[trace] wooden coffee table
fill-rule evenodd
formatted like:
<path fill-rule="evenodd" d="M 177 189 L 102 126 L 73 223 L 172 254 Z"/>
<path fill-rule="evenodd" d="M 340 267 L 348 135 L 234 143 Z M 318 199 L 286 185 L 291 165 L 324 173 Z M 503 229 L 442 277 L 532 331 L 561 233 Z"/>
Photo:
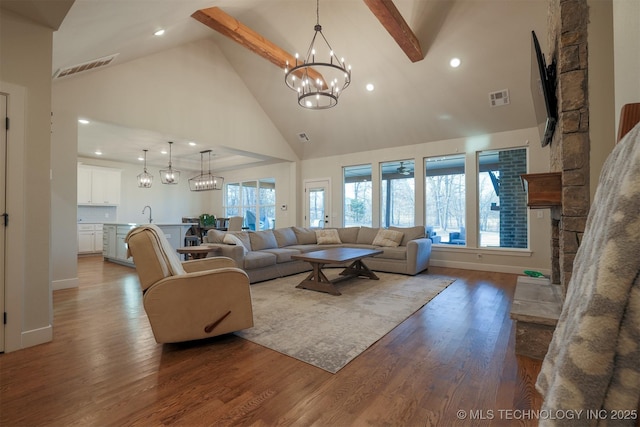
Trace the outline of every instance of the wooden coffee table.
<path fill-rule="evenodd" d="M 193 259 L 199 259 L 204 258 L 210 253 L 217 252 L 221 249 L 214 246 L 201 245 L 197 246 L 189 246 L 178 248 L 177 252 L 185 255 L 185 258 L 191 257 Z"/>
<path fill-rule="evenodd" d="M 292 255 L 291 258 L 305 261 L 310 263 L 313 269 L 311 273 L 296 287 L 306 289 L 324 292 L 334 295 L 342 295 L 334 285 L 334 284 L 341 281 L 355 277 L 367 277 L 374 280 L 379 280 L 378 276 L 363 263 L 361 259 L 383 253 L 383 250 L 377 250 L 353 248 L 332 248 L 330 249 L 315 251 L 298 255 Z M 331 280 L 326 277 L 321 269 L 327 264 L 340 264 L 338 263 L 351 262 L 340 274 L 341 277 Z"/>

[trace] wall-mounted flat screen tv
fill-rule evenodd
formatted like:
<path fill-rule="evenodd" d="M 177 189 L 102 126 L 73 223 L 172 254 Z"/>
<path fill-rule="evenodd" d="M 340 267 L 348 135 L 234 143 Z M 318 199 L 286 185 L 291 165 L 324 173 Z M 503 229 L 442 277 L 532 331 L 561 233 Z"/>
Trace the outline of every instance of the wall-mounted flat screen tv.
<path fill-rule="evenodd" d="M 556 64 L 554 59 L 548 67 L 543 54 L 542 54 L 538 40 L 534 31 L 532 31 L 531 64 L 531 73 L 530 78 L 531 92 L 542 146 L 546 146 L 551 142 L 558 118 L 557 113 L 557 101 L 555 93 L 556 83 Z"/>

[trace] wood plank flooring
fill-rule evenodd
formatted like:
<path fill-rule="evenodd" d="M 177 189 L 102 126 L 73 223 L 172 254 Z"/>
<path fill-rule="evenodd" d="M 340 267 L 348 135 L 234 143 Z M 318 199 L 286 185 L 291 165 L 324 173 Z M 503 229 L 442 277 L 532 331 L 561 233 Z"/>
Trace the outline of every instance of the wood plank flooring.
<path fill-rule="evenodd" d="M 514 355 L 514 323 L 508 318 L 516 281 L 516 275 L 431 267 L 430 272 L 459 278 L 433 300 L 334 375 L 230 334 L 194 343 L 163 345 L 155 343 L 142 306 L 138 280 L 133 268 L 103 262 L 101 257 L 79 258 L 80 288 L 54 291 L 54 341 L 15 352 L 0 355 L 0 426 L 87 426 L 228 425 L 363 426 L 538 425 L 526 411 L 540 409 L 541 399 L 533 387 L 541 362 Z"/>

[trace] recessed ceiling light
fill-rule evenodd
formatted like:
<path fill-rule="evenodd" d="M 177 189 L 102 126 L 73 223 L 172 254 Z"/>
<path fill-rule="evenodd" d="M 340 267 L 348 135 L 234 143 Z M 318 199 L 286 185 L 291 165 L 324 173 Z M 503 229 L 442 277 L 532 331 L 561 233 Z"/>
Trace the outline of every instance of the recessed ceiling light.
<path fill-rule="evenodd" d="M 144 161 L 144 158 L 142 157 L 138 157 L 139 162 L 140 161 Z"/>
<path fill-rule="evenodd" d="M 165 30 L 163 29 L 159 29 L 153 33 L 155 34 L 153 35 L 158 36 L 162 36 L 165 32 Z"/>
<path fill-rule="evenodd" d="M 368 83 L 366 86 L 366 90 L 371 92 L 372 91 L 375 89 L 374 85 L 372 83 Z"/>
<path fill-rule="evenodd" d="M 83 119 L 78 119 L 78 122 L 82 124 L 89 124 L 90 122 L 89 120 Z"/>
<path fill-rule="evenodd" d="M 195 146 L 198 145 L 194 142 L 189 142 L 188 144 L 191 146 Z"/>
<path fill-rule="evenodd" d="M 167 154 L 168 152 L 167 151 L 163 149 L 162 151 L 161 149 L 161 154 Z"/>
<path fill-rule="evenodd" d="M 450 65 L 452 68 L 456 68 L 460 66 L 461 64 L 461 60 L 458 58 L 452 58 L 450 61 Z"/>
<path fill-rule="evenodd" d="M 102 155 L 103 153 L 99 150 L 98 150 L 94 152 L 96 153 L 94 154 L 98 155 Z"/>

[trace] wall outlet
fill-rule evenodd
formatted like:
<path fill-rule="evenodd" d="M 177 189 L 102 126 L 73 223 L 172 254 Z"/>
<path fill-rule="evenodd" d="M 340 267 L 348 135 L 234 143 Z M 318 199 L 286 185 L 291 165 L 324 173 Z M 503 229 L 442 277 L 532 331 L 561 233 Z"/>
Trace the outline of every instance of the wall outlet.
<path fill-rule="evenodd" d="M 536 214 L 538 219 L 540 219 L 544 218 L 544 212 L 540 210 L 538 210 Z"/>

